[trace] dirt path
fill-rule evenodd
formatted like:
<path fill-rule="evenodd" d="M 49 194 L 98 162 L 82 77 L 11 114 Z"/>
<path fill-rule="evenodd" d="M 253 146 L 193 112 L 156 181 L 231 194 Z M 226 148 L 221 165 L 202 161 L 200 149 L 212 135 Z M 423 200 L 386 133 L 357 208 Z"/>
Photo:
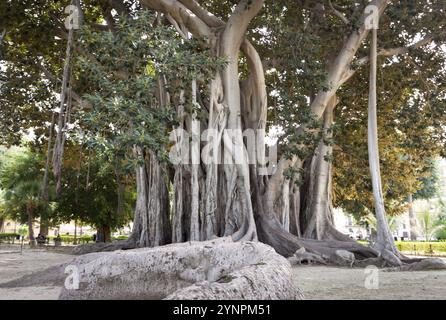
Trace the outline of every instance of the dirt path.
<path fill-rule="evenodd" d="M 366 281 L 370 285 L 370 274 L 366 274 L 364 269 L 355 269 L 320 266 L 298 266 L 293 268 L 293 273 L 296 283 L 303 291 L 306 299 L 320 299 L 325 300 L 340 299 L 344 300 L 353 299 L 380 299 L 391 300 L 424 299 L 444 299 L 446 296 L 446 271 L 398 272 L 388 272 L 378 271 L 378 289 L 367 289 L 365 286 Z"/>
<path fill-rule="evenodd" d="M 446 271 L 412 272 L 388 272 L 378 271 L 378 289 L 365 289 L 365 281 L 368 276 L 363 269 L 355 269 L 319 266 L 298 266 L 293 268 L 293 273 L 296 284 L 303 290 L 306 299 L 444 299 L 446 295 Z M 43 250 L 24 250 L 23 254 L 18 253 L 13 250 L 0 248 L 0 283 L 9 281 L 25 275 L 67 262 L 73 259 L 72 255 L 50 252 Z M 47 287 L 0 288 L 0 300 L 9 299 L 57 299 L 60 291 L 60 287 L 46 286 Z"/>
<path fill-rule="evenodd" d="M 36 249 L 32 250 L 28 249 L 24 250 L 23 253 L 17 252 L 17 248 L 9 248 L 6 250 L 0 250 L 0 283 L 7 282 L 22 276 L 28 274 L 70 261 L 74 257 L 71 255 L 49 252 L 43 249 Z M 18 299 L 37 300 L 57 299 L 60 291 L 60 287 L 47 286 L 49 287 L 36 287 L 14 288 L 9 289 L 4 288 L 0 288 L 0 300 L 14 300 Z"/>

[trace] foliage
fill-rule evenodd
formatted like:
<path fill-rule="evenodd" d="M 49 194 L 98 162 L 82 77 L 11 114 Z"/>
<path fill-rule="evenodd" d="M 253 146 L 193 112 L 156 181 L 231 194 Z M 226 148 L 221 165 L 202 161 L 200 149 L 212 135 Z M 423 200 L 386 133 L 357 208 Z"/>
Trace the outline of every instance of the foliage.
<path fill-rule="evenodd" d="M 78 244 L 83 244 L 92 243 L 93 241 L 93 236 L 89 235 L 83 235 L 81 236 L 79 235 L 75 238 L 74 235 L 60 235 L 60 238 L 62 242 L 62 244 L 74 244 L 75 239 L 77 243 Z M 112 237 L 113 240 L 124 240 L 128 238 L 127 236 L 120 236 L 116 237 Z M 53 236 L 49 236 L 50 241 L 55 241 L 53 240 L 57 237 Z"/>
<path fill-rule="evenodd" d="M 35 218 L 40 215 L 47 214 L 48 207 L 43 204 L 41 200 L 41 189 L 40 189 L 42 177 L 42 160 L 40 156 L 30 152 L 29 150 L 24 150 L 20 151 L 13 151 L 7 154 L 3 159 L 0 171 L 0 187 L 3 191 L 4 211 L 6 215 L 24 224 L 28 220 L 27 207 L 33 208 Z"/>
<path fill-rule="evenodd" d="M 435 237 L 440 240 L 446 240 L 446 225 L 444 225 L 441 229 L 436 232 Z"/>
<path fill-rule="evenodd" d="M 64 187 L 58 199 L 55 211 L 55 215 L 59 222 L 68 222 L 76 220 L 96 227 L 109 226 L 114 229 L 120 228 L 131 219 L 134 206 L 134 189 L 132 180 L 126 181 L 121 181 L 124 185 L 122 204 L 118 203 L 118 191 L 119 193 L 118 179 L 124 179 L 121 177 L 117 177 L 115 173 L 115 168 L 104 158 L 92 152 L 82 165 L 78 154 L 71 155 L 72 165 L 66 164 L 63 174 L 62 181 Z M 119 205 L 122 205 L 122 212 L 118 212 Z"/>
<path fill-rule="evenodd" d="M 420 221 L 420 225 L 421 231 L 423 235 L 426 240 L 432 240 L 432 237 L 438 232 L 445 228 L 445 226 L 443 222 L 438 220 L 437 214 L 428 206 L 429 207 L 424 208 L 423 210 L 419 215 L 418 220 Z"/>
<path fill-rule="evenodd" d="M 421 184 L 420 188 L 414 195 L 414 199 L 431 199 L 438 195 L 439 189 L 439 178 L 440 180 L 439 174 L 438 161 L 436 161 L 429 159 L 426 165 L 424 175 L 419 178 Z"/>
<path fill-rule="evenodd" d="M 440 241 L 442 242 L 424 242 L 416 241 L 418 242 L 406 241 L 396 241 L 395 243 L 400 251 L 405 252 L 431 253 L 446 253 L 446 242 Z"/>
<path fill-rule="evenodd" d="M 446 253 L 446 241 L 439 241 L 435 242 L 431 241 L 394 241 L 399 251 L 407 253 L 411 253 L 424 254 Z M 365 245 L 369 242 L 361 240 L 363 241 L 357 241 L 360 243 Z"/>
<path fill-rule="evenodd" d="M 379 142 L 381 163 L 381 171 L 386 211 L 392 216 L 407 211 L 407 196 L 423 189 L 427 192 L 429 177 L 434 177 L 435 172 L 433 168 L 432 159 L 441 154 L 444 142 L 442 124 L 446 119 L 446 108 L 444 100 L 439 98 L 445 93 L 444 85 L 433 75 L 442 68 L 443 61 L 431 60 L 436 67 L 428 68 L 432 74 L 424 76 L 432 79 L 432 86 L 436 88 L 435 94 L 429 89 L 422 91 L 415 89 L 420 87 L 418 72 L 410 62 L 411 57 L 404 57 L 402 62 L 383 65 L 380 73 L 378 105 Z M 334 167 L 333 182 L 335 206 L 343 207 L 347 211 L 359 216 L 373 210 L 373 200 L 369 175 L 367 148 L 367 86 L 358 84 L 367 84 L 367 72 L 358 72 L 351 86 L 344 87 L 340 92 L 341 101 L 336 109 L 337 129 L 334 136 L 336 143 L 334 151 Z M 427 57 L 432 53 L 426 52 Z"/>
<path fill-rule="evenodd" d="M 17 233 L 0 233 L 0 242 L 10 242 L 15 240 L 19 234 Z"/>
<path fill-rule="evenodd" d="M 168 101 L 164 105 L 161 101 L 162 90 L 166 90 L 173 101 L 180 91 L 185 89 L 186 97 L 190 97 L 189 87 L 193 78 L 207 83 L 224 65 L 224 61 L 212 58 L 209 52 L 200 49 L 195 41 L 183 41 L 172 28 L 162 26 L 154 28 L 149 23 L 154 14 L 144 11 L 138 14 L 138 18 L 130 21 L 120 17 L 114 31 L 97 32 L 85 26 L 78 41 L 91 52 L 93 57 L 87 58 L 80 56 L 78 60 L 78 69 L 82 70 L 79 81 L 89 88 L 85 97 L 93 106 L 93 109 L 81 117 L 82 127 L 92 146 L 98 151 L 122 155 L 131 161 L 134 157 L 134 148 L 149 149 L 161 160 L 167 160 L 168 154 L 169 133 L 177 123 L 175 106 Z M 165 79 L 169 86 L 160 81 L 160 77 Z M 191 105 L 189 98 L 185 105 Z M 185 110 L 191 112 L 190 108 Z"/>
<path fill-rule="evenodd" d="M 437 228 L 437 230 L 435 232 L 435 237 L 438 239 L 446 240 L 446 212 L 443 201 L 440 198 L 440 213 L 438 217 L 438 219 L 435 224 Z"/>
<path fill-rule="evenodd" d="M 377 231 L 377 222 L 376 218 L 373 214 L 369 214 L 360 218 L 359 224 L 371 229 L 372 235 L 372 240 L 375 235 L 376 235 Z M 389 229 L 392 233 L 397 229 L 399 220 L 398 217 L 392 216 L 386 216 L 387 222 Z"/>
<path fill-rule="evenodd" d="M 87 235 L 83 235 L 81 236 L 79 235 L 75 238 L 74 235 L 60 235 L 60 238 L 63 244 L 74 244 L 75 239 L 78 244 L 85 244 L 93 242 L 93 236 Z M 47 238 L 51 241 L 55 241 L 53 240 L 57 237 L 53 236 L 48 236 Z"/>
<path fill-rule="evenodd" d="M 77 188 L 77 170 L 69 164 L 70 158 L 86 140 L 95 157 L 100 157 L 108 173 L 93 168 L 95 190 L 99 192 L 102 178 L 107 190 L 116 190 L 113 173 L 116 169 L 131 182 L 127 175 L 135 164 L 133 146 L 150 149 L 164 160 L 168 150 L 167 133 L 177 122 L 174 105 L 178 105 L 179 90 L 186 89 L 186 112 L 192 112 L 188 87 L 192 78 L 199 78 L 203 83 L 224 65 L 224 61 L 212 59 L 210 52 L 199 48 L 194 41 L 183 41 L 171 27 L 160 26 L 151 28 L 155 13 L 141 12 L 137 1 L 124 0 L 124 7 L 129 10 L 132 21 L 117 15 L 107 15 L 106 1 L 82 0 L 85 28 L 76 34 L 75 56 L 77 64 L 73 70 L 73 90 L 90 102 L 92 110 L 76 110 L 67 139 L 65 189 L 62 199 L 69 209 L 60 212 L 61 220 L 76 216 L 75 195 L 93 202 L 101 217 L 112 217 L 116 208 L 116 193 L 109 196 L 103 194 L 95 200 L 87 188 Z M 333 204 L 359 216 L 364 216 L 373 210 L 366 141 L 368 78 L 368 67 L 352 65 L 357 73 L 338 91 L 339 103 L 335 110 L 334 138 L 326 141 L 320 131 L 321 122 L 315 120 L 308 108 L 318 90 L 326 90 L 324 83 L 328 69 L 348 34 L 357 28 L 363 1 L 342 0 L 335 3 L 349 21 L 345 23 L 330 11 L 320 12 L 313 1 L 278 0 L 265 2 L 264 8 L 251 25 L 247 38 L 252 41 L 265 65 L 268 94 L 268 129 L 279 127 L 283 133 L 280 137 L 280 155 L 294 156 L 307 159 L 321 139 L 334 147 L 334 155 L 326 155 L 333 163 Z M 433 185 L 430 159 L 446 152 L 445 66 L 444 51 L 438 48 L 444 41 L 444 1 L 392 1 L 381 20 L 379 32 L 379 47 L 384 48 L 407 46 L 419 37 L 434 35 L 435 44 L 412 50 L 397 58 L 379 58 L 379 85 L 378 118 L 383 188 L 387 212 L 394 216 L 406 210 L 407 195 L 417 193 L 420 197 Z M 5 40 L 0 45 L 0 143 L 19 145 L 31 130 L 36 134 L 31 144 L 32 151 L 41 155 L 47 144 L 49 122 L 57 104 L 67 33 L 63 26 L 65 1 L 24 0 L 0 2 L 0 32 L 6 30 Z M 201 3 L 219 17 L 227 19 L 236 1 L 210 0 Z M 172 86 L 165 89 L 170 93 L 171 103 L 160 108 L 156 76 L 161 74 L 167 77 Z M 242 78 L 247 76 L 246 58 L 241 56 L 240 61 Z M 79 220 L 94 215 L 94 210 L 87 211 L 84 205 Z M 358 58 L 368 55 L 368 44 L 359 49 Z M 85 166 L 81 171 L 81 180 L 85 183 L 87 172 Z M 297 132 L 304 127 L 311 130 L 302 135 Z M 199 90 L 206 100 L 206 92 L 203 85 Z M 103 32 L 106 21 L 113 27 Z M 113 217 L 112 224 L 120 225 Z M 291 176 L 302 173 L 287 172 Z"/>

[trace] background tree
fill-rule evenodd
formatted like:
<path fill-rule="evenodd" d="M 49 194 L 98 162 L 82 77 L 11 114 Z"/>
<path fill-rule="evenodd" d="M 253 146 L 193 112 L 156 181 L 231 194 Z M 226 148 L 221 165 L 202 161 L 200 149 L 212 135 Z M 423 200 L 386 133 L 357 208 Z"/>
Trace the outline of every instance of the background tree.
<path fill-rule="evenodd" d="M 22 223 L 27 223 L 28 227 L 28 233 L 30 242 L 34 240 L 34 235 L 33 226 L 36 219 L 48 214 L 48 207 L 42 205 L 40 197 L 40 183 L 39 179 L 42 174 L 42 159 L 38 156 L 29 152 L 16 153 L 7 154 L 1 166 L 0 173 L 0 185 L 4 192 L 3 196 L 4 200 L 5 212 L 11 218 Z"/>
<path fill-rule="evenodd" d="M 439 231 L 445 227 L 438 219 L 437 214 L 431 207 L 429 202 L 426 207 L 423 209 L 418 218 L 420 222 L 420 229 L 425 240 L 426 241 L 431 241 L 433 236 Z"/>
<path fill-rule="evenodd" d="M 54 214 L 59 223 L 75 221 L 96 227 L 97 231 L 97 242 L 111 242 L 111 232 L 123 227 L 131 220 L 135 199 L 135 191 L 133 186 L 134 182 L 128 174 L 124 175 L 116 175 L 114 169 L 106 159 L 100 155 L 92 153 L 86 153 L 90 156 L 83 158 L 79 157 L 79 147 L 76 153 L 71 153 L 73 149 L 68 149 L 71 162 L 64 161 L 64 169 L 62 177 L 62 186 L 64 186 L 58 198 Z"/>

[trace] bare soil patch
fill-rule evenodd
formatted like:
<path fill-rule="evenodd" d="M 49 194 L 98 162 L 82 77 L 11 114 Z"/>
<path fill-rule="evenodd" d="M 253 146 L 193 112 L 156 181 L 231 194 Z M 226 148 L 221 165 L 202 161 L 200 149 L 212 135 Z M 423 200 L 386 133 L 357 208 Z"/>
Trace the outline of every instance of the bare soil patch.
<path fill-rule="evenodd" d="M 370 275 L 365 273 L 365 269 L 355 269 L 335 267 L 319 266 L 302 266 L 293 267 L 294 280 L 304 294 L 305 299 L 318 300 L 332 300 L 336 299 L 347 300 L 354 300 L 358 299 L 371 300 L 379 299 L 390 300 L 425 299 L 433 300 L 446 298 L 446 270 L 436 271 L 389 272 L 379 270 L 378 275 L 378 289 L 367 289 L 365 285 L 366 278 Z"/>
<path fill-rule="evenodd" d="M 50 252 L 45 249 L 25 249 L 20 254 L 20 247 L 9 247 L 4 249 L 0 249 L 0 283 L 7 282 L 21 277 L 25 275 L 67 262 L 74 258 L 72 255 Z M 52 286 L 46 286 L 42 287 L 29 287 L 7 288 L 0 288 L 0 300 L 40 300 L 57 299 L 59 295 L 61 288 Z"/>

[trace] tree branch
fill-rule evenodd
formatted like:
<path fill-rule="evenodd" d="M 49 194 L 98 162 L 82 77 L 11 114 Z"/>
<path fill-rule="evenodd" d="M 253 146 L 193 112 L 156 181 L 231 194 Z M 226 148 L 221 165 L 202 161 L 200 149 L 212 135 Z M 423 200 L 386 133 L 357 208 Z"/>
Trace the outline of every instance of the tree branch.
<path fill-rule="evenodd" d="M 180 2 L 175 0 L 140 0 L 140 3 L 144 6 L 163 13 L 168 14 L 174 19 L 178 22 L 182 22 L 186 27 L 195 37 L 200 38 L 210 38 L 211 34 L 211 31 L 208 25 L 204 22 L 195 14 Z"/>
<path fill-rule="evenodd" d="M 378 56 L 390 57 L 393 56 L 401 55 L 407 53 L 411 50 L 417 49 L 421 47 L 431 43 L 434 39 L 434 35 L 430 35 L 412 45 L 404 47 L 389 48 L 389 49 L 382 48 L 378 50 Z M 357 60 L 357 65 L 361 65 L 365 64 L 369 62 L 370 58 L 369 55 Z M 442 32 L 444 33 L 440 33 L 440 35 L 446 35 L 446 32 Z"/>
<path fill-rule="evenodd" d="M 366 29 L 365 24 L 366 18 L 369 16 L 364 13 L 361 19 L 362 23 L 360 28 L 352 33 L 347 40 L 329 70 L 328 75 L 325 81 L 325 87 L 330 88 L 327 90 L 322 90 L 318 92 L 310 107 L 312 112 L 316 118 L 321 118 L 329 101 L 336 93 L 339 88 L 345 80 L 346 74 L 346 70 L 349 70 L 352 62 L 360 46 L 369 33 L 370 30 Z M 275 184 L 279 183 L 283 180 L 282 176 L 284 171 L 289 168 L 296 166 L 300 166 L 302 162 L 296 154 L 291 159 L 281 158 L 277 166 L 277 170 L 270 179 L 269 188 L 276 188 Z M 388 4 L 388 0 L 374 0 L 369 4 L 377 7 L 381 16 Z M 299 127 L 299 132 L 296 134 L 300 134 L 303 128 Z"/>
<path fill-rule="evenodd" d="M 408 53 L 412 50 L 420 48 L 433 42 L 435 37 L 434 35 L 430 35 L 415 43 L 411 45 L 404 47 L 389 48 L 387 49 L 383 48 L 379 49 L 377 55 L 384 57 L 389 57 L 401 55 Z M 342 78 L 341 82 L 344 83 L 353 76 L 356 72 L 357 68 L 353 69 L 351 68 L 347 70 Z M 370 61 L 370 56 L 364 56 L 356 61 L 355 64 L 358 67 L 362 66 L 366 64 Z M 438 34 L 441 36 L 446 35 L 446 32 Z"/>
<path fill-rule="evenodd" d="M 129 16 L 130 14 L 129 10 L 128 9 L 125 5 L 122 0 L 108 0 L 109 5 L 116 10 L 117 13 L 122 16 Z"/>
<path fill-rule="evenodd" d="M 328 0 L 329 5 L 334 15 L 341 19 L 344 23 L 348 25 L 350 23 L 348 19 L 339 11 L 334 7 L 331 1 L 332 0 Z"/>
<path fill-rule="evenodd" d="M 199 4 L 196 0 L 178 0 L 196 15 L 205 23 L 211 28 L 215 27 L 219 27 L 225 24 L 224 23 L 224 22 L 201 6 Z"/>
<path fill-rule="evenodd" d="M 61 80 L 58 78 L 53 74 L 39 61 L 38 60 L 37 65 L 37 66 L 45 76 L 48 80 L 58 82 L 56 83 L 61 83 Z M 87 101 L 83 99 L 73 90 L 71 90 L 71 95 L 76 102 L 84 109 L 91 109 L 92 105 Z"/>
<path fill-rule="evenodd" d="M 230 57 L 236 56 L 238 52 L 245 35 L 248 26 L 251 21 L 257 14 L 261 9 L 265 0 L 241 0 L 234 10 L 226 25 L 225 30 L 222 37 L 222 47 L 226 55 Z"/>

